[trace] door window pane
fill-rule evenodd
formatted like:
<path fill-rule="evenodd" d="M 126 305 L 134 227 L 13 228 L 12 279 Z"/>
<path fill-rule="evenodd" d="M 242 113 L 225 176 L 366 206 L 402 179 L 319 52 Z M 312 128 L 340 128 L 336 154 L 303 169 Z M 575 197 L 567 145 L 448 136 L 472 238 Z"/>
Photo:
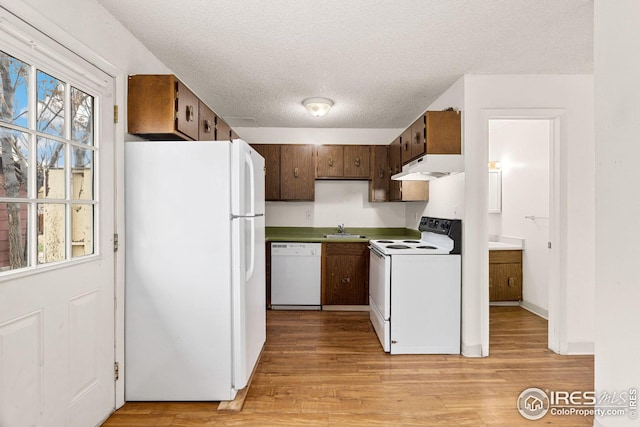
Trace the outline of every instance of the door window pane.
<path fill-rule="evenodd" d="M 64 137 L 64 105 L 65 83 L 48 74 L 38 70 L 37 73 L 37 130 L 52 135 Z"/>
<path fill-rule="evenodd" d="M 0 76 L 2 85 L 0 93 L 2 92 L 3 102 L 0 102 L 0 120 L 5 122 L 24 127 L 28 127 L 28 83 L 29 65 L 9 55 L 4 52 L 0 51 Z"/>
<path fill-rule="evenodd" d="M 26 267 L 28 260 L 28 245 L 27 241 L 28 219 L 28 203 L 0 203 L 0 272 L 10 270 Z"/>
<path fill-rule="evenodd" d="M 44 264 L 64 260 L 66 256 L 65 227 L 65 204 L 46 204 L 38 204 L 38 216 L 39 220 L 38 241 L 38 264 Z"/>
<path fill-rule="evenodd" d="M 93 200 L 93 151 L 88 149 L 81 148 L 73 146 L 72 149 L 72 172 L 71 181 L 72 199 L 77 200 Z"/>
<path fill-rule="evenodd" d="M 94 100 L 93 96 L 89 95 L 82 91 L 72 86 L 71 91 L 71 109 L 72 113 L 71 124 L 72 122 L 71 136 L 72 140 L 89 145 L 93 145 L 94 129 L 93 123 L 94 119 Z"/>
<path fill-rule="evenodd" d="M 27 185 L 29 173 L 28 167 L 29 153 L 28 134 L 0 126 L 0 197 L 19 198 L 26 198 L 28 189 Z"/>
<path fill-rule="evenodd" d="M 93 245 L 93 236 L 94 206 L 89 204 L 74 204 L 72 207 L 71 221 L 72 233 L 72 257 L 78 257 L 93 254 L 94 250 Z"/>
<path fill-rule="evenodd" d="M 65 199 L 65 170 L 64 166 L 65 144 L 52 140 L 46 138 L 38 137 L 37 147 L 38 179 L 37 193 L 39 199 L 51 198 L 58 199 Z"/>

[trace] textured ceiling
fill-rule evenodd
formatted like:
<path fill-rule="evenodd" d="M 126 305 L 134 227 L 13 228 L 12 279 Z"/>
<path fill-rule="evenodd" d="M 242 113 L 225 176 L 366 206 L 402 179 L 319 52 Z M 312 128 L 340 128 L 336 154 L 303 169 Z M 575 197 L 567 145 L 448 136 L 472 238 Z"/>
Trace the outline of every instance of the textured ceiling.
<path fill-rule="evenodd" d="M 497 74 L 501 73 L 593 73 L 593 2 L 589 0 L 237 0 L 98 0 L 101 4 L 208 104 L 233 126 L 288 127 L 371 128 L 402 128 L 407 126 L 458 78 L 467 73 Z M 320 96 L 331 98 L 336 104 L 325 118 L 314 118 L 308 115 L 301 103 L 304 98 Z"/>

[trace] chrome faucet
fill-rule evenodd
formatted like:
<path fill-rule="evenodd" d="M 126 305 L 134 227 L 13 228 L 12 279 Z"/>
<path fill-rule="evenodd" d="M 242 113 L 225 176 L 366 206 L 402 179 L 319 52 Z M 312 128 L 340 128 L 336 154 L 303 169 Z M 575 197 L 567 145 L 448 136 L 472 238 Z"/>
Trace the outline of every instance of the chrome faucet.
<path fill-rule="evenodd" d="M 344 224 L 339 224 L 338 227 L 338 233 L 341 234 L 345 234 L 345 229 Z"/>

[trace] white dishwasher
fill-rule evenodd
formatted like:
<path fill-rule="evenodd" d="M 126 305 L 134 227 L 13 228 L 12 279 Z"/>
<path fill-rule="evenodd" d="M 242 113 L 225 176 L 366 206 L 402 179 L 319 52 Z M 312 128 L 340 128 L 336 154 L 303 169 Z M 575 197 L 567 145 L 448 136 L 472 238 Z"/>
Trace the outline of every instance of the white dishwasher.
<path fill-rule="evenodd" d="M 271 247 L 271 308 L 276 309 L 312 309 L 317 310 L 321 308 L 321 243 L 294 243 L 272 242 Z"/>

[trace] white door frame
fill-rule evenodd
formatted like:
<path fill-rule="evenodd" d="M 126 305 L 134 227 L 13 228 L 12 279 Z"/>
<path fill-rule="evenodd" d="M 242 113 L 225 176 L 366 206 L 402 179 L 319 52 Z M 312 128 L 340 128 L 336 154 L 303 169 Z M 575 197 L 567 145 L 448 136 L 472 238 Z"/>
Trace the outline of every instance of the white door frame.
<path fill-rule="evenodd" d="M 567 336 L 567 328 L 566 315 L 567 310 L 566 251 L 567 243 L 560 230 L 566 229 L 567 223 L 566 189 L 562 188 L 562 182 L 566 182 L 566 167 L 560 167 L 566 160 L 567 136 L 567 122 L 565 109 L 528 109 L 514 108 L 512 109 L 484 109 L 482 121 L 483 130 L 482 135 L 484 147 L 484 165 L 488 164 L 489 130 L 489 121 L 500 119 L 514 119 L 525 120 L 546 119 L 551 121 L 549 169 L 550 175 L 550 192 L 549 209 L 550 225 L 549 229 L 551 246 L 551 269 L 549 273 L 548 313 L 548 348 L 559 354 L 562 348 L 566 348 Z M 481 326 L 483 354 L 489 354 L 489 294 L 487 277 L 482 280 L 480 294 L 482 303 L 481 312 L 482 322 Z M 488 183 L 486 180 L 481 183 L 488 198 Z M 488 228 L 483 233 L 488 236 Z"/>

